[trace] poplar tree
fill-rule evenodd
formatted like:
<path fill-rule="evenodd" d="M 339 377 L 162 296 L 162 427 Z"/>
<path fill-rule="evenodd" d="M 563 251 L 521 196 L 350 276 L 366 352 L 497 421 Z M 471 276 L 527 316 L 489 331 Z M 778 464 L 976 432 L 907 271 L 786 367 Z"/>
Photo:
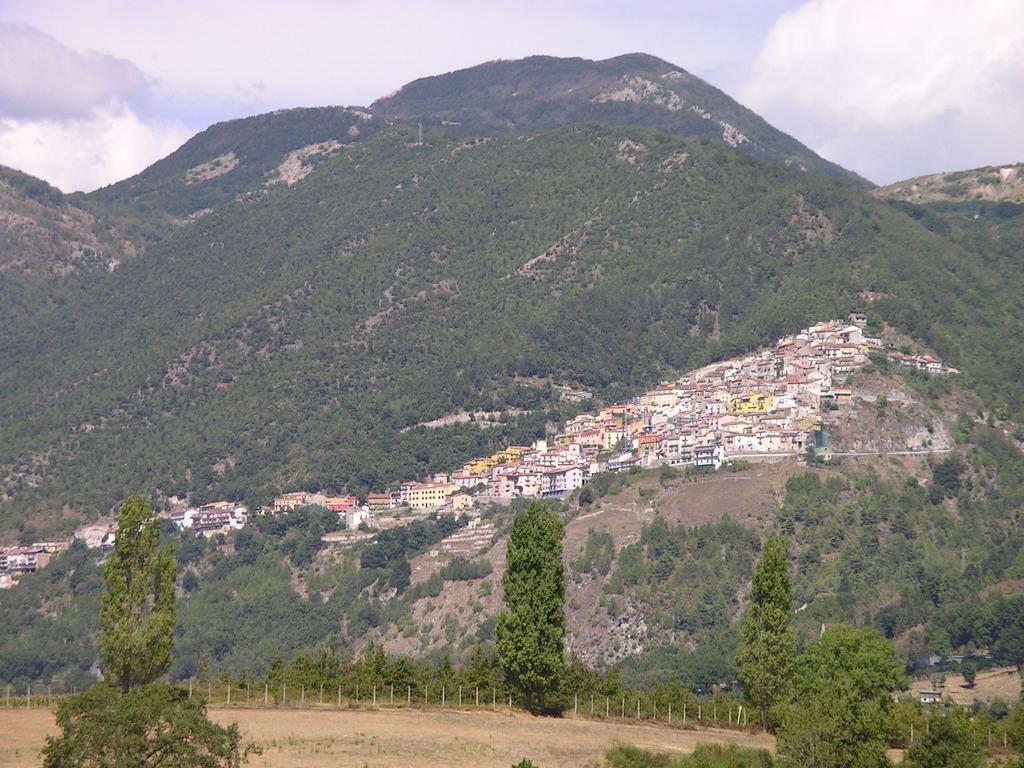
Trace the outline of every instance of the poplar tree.
<path fill-rule="evenodd" d="M 101 635 L 100 646 L 107 681 L 79 694 L 62 699 L 55 714 L 61 735 L 48 737 L 43 753 L 43 768 L 81 768 L 86 765 L 107 768 L 239 768 L 256 748 L 243 744 L 236 724 L 225 728 L 208 720 L 203 697 L 191 697 L 180 687 L 156 680 L 170 666 L 174 615 L 175 560 L 171 548 L 159 546 L 159 524 L 145 497 L 128 498 L 120 514 L 114 550 L 104 568 L 105 585 L 100 608 Z"/>
<path fill-rule="evenodd" d="M 153 514 L 146 496 L 134 496 L 127 500 L 121 509 L 113 552 L 103 569 L 105 584 L 101 600 L 100 617 L 101 630 L 100 649 L 106 677 L 124 692 L 157 679 L 170 666 L 172 638 L 175 622 L 175 591 L 176 564 L 171 547 L 161 547 L 159 541 L 159 521 Z"/>
<path fill-rule="evenodd" d="M 506 609 L 498 615 L 496 627 L 498 661 L 508 684 L 523 695 L 527 710 L 536 711 L 543 708 L 545 695 L 558 689 L 562 674 L 565 631 L 564 599 L 565 581 L 562 553 L 563 526 L 560 518 L 541 502 L 533 502 L 515 518 L 508 541 L 507 568 L 502 580 Z"/>
<path fill-rule="evenodd" d="M 749 705 L 761 710 L 762 726 L 768 728 L 770 709 L 786 698 L 795 654 L 795 636 L 791 625 L 792 591 L 787 564 L 787 547 L 784 540 L 776 537 L 766 542 L 754 573 L 749 604 L 741 625 L 741 643 L 735 658 L 739 679 L 744 687 L 744 695 Z"/>

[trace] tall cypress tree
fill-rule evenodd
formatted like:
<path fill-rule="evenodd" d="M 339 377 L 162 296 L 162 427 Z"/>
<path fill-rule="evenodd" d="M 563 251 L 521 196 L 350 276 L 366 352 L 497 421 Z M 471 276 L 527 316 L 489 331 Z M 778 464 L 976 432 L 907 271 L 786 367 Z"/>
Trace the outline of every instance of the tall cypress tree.
<path fill-rule="evenodd" d="M 124 692 L 157 679 L 170 666 L 172 637 L 175 623 L 175 592 L 176 564 L 171 547 L 159 547 L 159 521 L 152 513 L 148 499 L 143 496 L 133 496 L 126 501 L 120 514 L 113 553 L 103 568 L 105 585 L 101 600 L 100 618 L 101 628 L 100 650 L 106 677 Z"/>
<path fill-rule="evenodd" d="M 499 663 L 508 683 L 523 695 L 527 709 L 534 711 L 544 708 L 545 695 L 558 689 L 562 675 L 565 631 L 564 599 L 565 595 L 565 579 L 562 552 L 563 526 L 560 518 L 543 503 L 533 502 L 515 518 L 508 542 L 507 568 L 502 580 L 506 609 L 498 615 L 496 628 Z"/>
<path fill-rule="evenodd" d="M 772 538 L 766 542 L 754 573 L 749 604 L 741 626 L 741 643 L 736 656 L 738 676 L 743 685 L 747 703 L 761 711 L 763 727 L 768 727 L 770 708 L 786 698 L 795 654 L 795 636 L 791 625 L 792 589 L 787 568 L 787 546 L 782 538 Z"/>

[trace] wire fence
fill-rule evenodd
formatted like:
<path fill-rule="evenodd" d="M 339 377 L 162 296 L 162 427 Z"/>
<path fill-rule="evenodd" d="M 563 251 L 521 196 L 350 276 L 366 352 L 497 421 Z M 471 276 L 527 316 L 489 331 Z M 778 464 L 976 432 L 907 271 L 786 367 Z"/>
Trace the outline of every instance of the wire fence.
<path fill-rule="evenodd" d="M 401 709 L 512 712 L 524 709 L 515 696 L 503 688 L 459 685 L 383 684 L 339 684 L 239 683 L 188 680 L 176 684 L 188 698 L 202 697 L 207 706 L 221 708 L 336 710 L 374 710 Z M 561 717 L 628 722 L 648 722 L 676 728 L 711 728 L 753 731 L 760 730 L 759 713 L 728 697 L 696 697 L 691 694 L 639 693 L 608 695 L 592 690 L 560 697 Z M 79 691 L 75 688 L 57 690 L 51 685 L 27 685 L 23 688 L 8 683 L 2 686 L 0 705 L 7 709 L 54 710 L 62 699 Z M 975 738 L 979 747 L 1005 752 L 1009 749 L 1007 722 L 977 723 Z M 894 746 L 909 747 L 929 732 L 930 718 L 946 716 L 941 710 L 930 711 L 916 722 L 898 722 Z"/>
<path fill-rule="evenodd" d="M 522 710 L 522 705 L 515 695 L 497 687 L 395 684 L 337 685 L 272 684 L 267 683 L 236 685 L 207 683 L 205 687 L 189 680 L 186 684 L 189 696 L 202 695 L 210 707 L 222 707 L 363 709 L 384 708 L 418 708 L 505 711 Z M 671 700 L 659 702 L 658 696 L 638 694 L 605 695 L 594 692 L 580 692 L 561 699 L 562 715 L 584 718 L 648 721 L 682 726 L 693 725 L 742 729 L 750 727 L 749 709 L 737 702 L 693 699 L 678 703 Z"/>
<path fill-rule="evenodd" d="M 317 709 L 375 709 L 396 708 L 511 711 L 523 709 L 521 703 L 512 693 L 497 687 L 395 684 L 349 686 L 324 684 L 319 685 L 254 683 L 239 684 L 189 681 L 177 683 L 188 697 L 203 697 L 208 706 L 220 708 Z M 658 696 L 638 694 L 603 695 L 596 692 L 580 692 L 561 699 L 562 717 L 655 722 L 682 727 L 693 726 L 745 729 L 751 727 L 748 709 L 737 702 L 692 699 L 678 703 L 671 700 L 659 702 Z M 61 698 L 74 694 L 75 690 L 55 690 L 50 686 L 29 686 L 19 691 L 11 685 L 5 685 L 2 705 L 9 709 L 53 709 Z"/>

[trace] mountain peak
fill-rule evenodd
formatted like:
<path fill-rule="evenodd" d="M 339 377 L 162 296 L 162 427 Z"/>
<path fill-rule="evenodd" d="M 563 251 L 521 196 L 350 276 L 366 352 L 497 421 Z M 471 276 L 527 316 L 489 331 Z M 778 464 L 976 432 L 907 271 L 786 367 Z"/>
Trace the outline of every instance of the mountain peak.
<path fill-rule="evenodd" d="M 419 120 L 459 135 L 475 136 L 534 131 L 578 122 L 598 122 L 656 128 L 679 136 L 723 142 L 751 156 L 798 170 L 838 178 L 863 188 L 871 186 L 866 180 L 821 158 L 797 140 L 780 131 L 712 85 L 680 67 L 649 54 L 636 52 L 596 61 L 577 57 L 565 58 L 539 55 L 517 60 L 498 60 L 440 75 L 418 79 L 370 105 L 375 114 L 393 120 Z"/>

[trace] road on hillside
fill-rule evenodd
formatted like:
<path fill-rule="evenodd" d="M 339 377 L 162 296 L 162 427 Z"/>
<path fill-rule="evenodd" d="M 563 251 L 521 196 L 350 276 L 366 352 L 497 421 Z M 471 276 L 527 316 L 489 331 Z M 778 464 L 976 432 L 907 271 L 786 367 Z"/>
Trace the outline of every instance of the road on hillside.
<path fill-rule="evenodd" d="M 895 456 L 924 456 L 950 453 L 953 449 L 948 447 L 916 450 L 876 451 L 856 451 L 832 452 L 831 457 L 872 457 Z M 755 461 L 767 459 L 802 458 L 804 453 L 755 453 L 753 454 L 745 454 L 729 455 L 726 460 L 740 460 Z"/>

